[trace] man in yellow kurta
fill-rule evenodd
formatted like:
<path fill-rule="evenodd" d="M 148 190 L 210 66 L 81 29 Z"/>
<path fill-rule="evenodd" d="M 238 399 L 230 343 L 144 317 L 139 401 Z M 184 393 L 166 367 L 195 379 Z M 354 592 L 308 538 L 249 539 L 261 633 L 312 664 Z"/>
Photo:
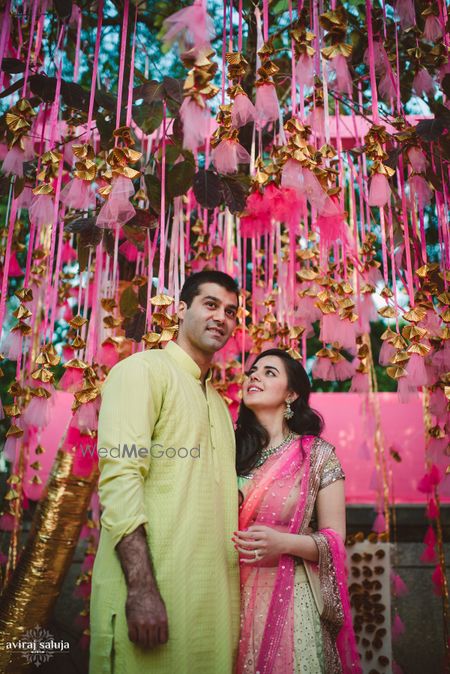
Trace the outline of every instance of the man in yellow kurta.
<path fill-rule="evenodd" d="M 100 540 L 92 577 L 90 674 L 232 674 L 238 641 L 239 611 L 238 559 L 231 538 L 237 527 L 237 498 L 234 433 L 226 404 L 211 384 L 209 370 L 213 354 L 225 345 L 236 324 L 237 288 L 232 278 L 220 272 L 203 271 L 188 278 L 180 296 L 179 316 L 180 328 L 177 343 L 170 342 L 164 350 L 143 351 L 127 358 L 113 367 L 103 387 L 98 436 L 98 448 L 100 471 L 99 494 L 103 510 Z"/>

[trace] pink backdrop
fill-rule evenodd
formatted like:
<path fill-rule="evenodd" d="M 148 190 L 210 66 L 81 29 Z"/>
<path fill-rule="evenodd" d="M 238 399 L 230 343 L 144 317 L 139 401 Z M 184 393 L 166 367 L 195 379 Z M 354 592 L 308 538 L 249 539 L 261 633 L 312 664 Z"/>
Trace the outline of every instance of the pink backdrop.
<path fill-rule="evenodd" d="M 364 412 L 362 395 L 350 393 L 317 393 L 312 396 L 312 406 L 323 414 L 326 424 L 324 437 L 335 445 L 347 476 L 346 485 L 347 502 L 352 503 L 363 503 L 374 504 L 376 499 L 377 475 L 374 467 L 373 424 Z M 393 494 L 397 503 L 423 503 L 426 497 L 416 489 L 419 480 L 425 472 L 424 455 L 424 435 L 422 401 L 420 397 L 406 404 L 400 404 L 396 393 L 379 393 L 379 399 L 382 424 L 389 470 L 392 476 Z M 45 483 L 58 447 L 70 419 L 73 395 L 58 391 L 55 395 L 55 406 L 50 425 L 41 434 L 39 442 L 46 449 L 45 453 L 35 457 L 32 451 L 30 463 L 37 458 L 42 465 L 41 479 Z M 27 497 L 38 498 L 40 490 L 28 483 L 34 473 L 29 469 L 25 481 Z M 450 503 L 450 476 L 446 476 L 442 491 L 442 500 Z M 390 448 L 396 449 L 402 460 L 400 464 L 390 457 Z"/>

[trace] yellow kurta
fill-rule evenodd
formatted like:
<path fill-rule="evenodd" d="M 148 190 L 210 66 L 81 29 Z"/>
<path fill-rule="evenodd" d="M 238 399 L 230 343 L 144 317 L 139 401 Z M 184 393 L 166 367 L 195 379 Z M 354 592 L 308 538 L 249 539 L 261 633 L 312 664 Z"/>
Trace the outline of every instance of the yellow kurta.
<path fill-rule="evenodd" d="M 200 383 L 200 368 L 179 346 L 171 342 L 165 349 L 140 352 L 118 363 L 111 371 L 103 387 L 98 436 L 100 474 L 99 493 L 103 509 L 100 542 L 93 570 L 91 608 L 91 641 L 90 674 L 231 674 L 237 649 L 239 624 L 239 578 L 237 554 L 231 541 L 232 532 L 237 530 L 238 499 L 236 485 L 234 432 L 226 404 L 208 380 L 205 393 Z M 114 545 L 142 524 L 146 527 L 156 578 L 168 612 L 169 642 L 153 650 L 144 650 L 129 641 L 125 614 L 126 584 Z M 133 442 L 137 452 L 133 457 Z"/>

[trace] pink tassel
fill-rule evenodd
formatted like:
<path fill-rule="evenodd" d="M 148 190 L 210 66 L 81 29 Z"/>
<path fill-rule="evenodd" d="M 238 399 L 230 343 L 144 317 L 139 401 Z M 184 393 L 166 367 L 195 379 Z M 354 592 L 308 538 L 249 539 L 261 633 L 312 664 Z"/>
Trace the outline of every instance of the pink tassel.
<path fill-rule="evenodd" d="M 49 194 L 41 194 L 39 195 L 34 195 L 30 206 L 29 213 L 30 222 L 37 227 L 45 226 L 53 224 L 54 212 L 54 198 Z"/>
<path fill-rule="evenodd" d="M 189 98 L 185 98 L 180 108 L 180 116 L 183 123 L 183 147 L 193 152 L 195 152 L 202 146 L 210 135 L 211 131 L 211 117 L 209 109 L 205 104 L 204 108 L 200 107 L 193 99 Z"/>
<path fill-rule="evenodd" d="M 399 400 L 403 404 L 407 404 L 412 399 L 418 397 L 417 387 L 409 383 L 408 376 L 402 376 L 398 381 L 397 391 Z"/>
<path fill-rule="evenodd" d="M 256 87 L 256 95 L 255 108 L 258 121 L 261 125 L 271 121 L 275 121 L 279 119 L 279 105 L 275 85 L 272 83 L 265 83 Z"/>
<path fill-rule="evenodd" d="M 128 261 L 132 262 L 136 261 L 138 255 L 138 251 L 135 245 L 133 245 L 130 241 L 126 240 L 119 247 L 119 251 Z"/>
<path fill-rule="evenodd" d="M 343 381 L 352 377 L 355 370 L 355 366 L 344 358 L 338 362 L 333 364 L 334 375 L 334 379 L 339 381 Z"/>
<path fill-rule="evenodd" d="M 211 19 L 207 13 L 206 8 L 206 4 L 199 0 L 189 7 L 184 8 L 176 12 L 163 21 L 163 26 L 166 32 L 163 39 L 166 45 L 171 45 L 174 41 L 178 41 L 181 52 L 187 49 L 195 48 L 197 51 L 204 47 L 210 45 L 210 39 L 214 34 L 214 27 Z"/>
<path fill-rule="evenodd" d="M 383 533 L 386 529 L 386 523 L 384 515 L 382 512 L 378 512 L 373 525 L 372 530 L 377 533 Z"/>
<path fill-rule="evenodd" d="M 394 571 L 391 571 L 391 577 L 392 589 L 394 596 L 398 597 L 406 595 L 409 591 L 401 576 Z"/>
<path fill-rule="evenodd" d="M 418 96 L 422 96 L 426 94 L 430 96 L 434 94 L 435 84 L 433 79 L 430 74 L 425 68 L 421 68 L 415 76 L 413 80 L 413 89 Z"/>
<path fill-rule="evenodd" d="M 417 198 L 420 210 L 422 209 L 431 202 L 433 194 L 432 190 L 430 188 L 428 183 L 424 177 L 420 175 L 414 175 L 409 177 L 408 182 L 411 191 Z"/>
<path fill-rule="evenodd" d="M 335 87 L 338 92 L 350 95 L 352 90 L 352 78 L 348 66 L 347 59 L 342 54 L 338 54 L 329 61 L 328 64 L 329 71 L 334 74 L 334 79 Z"/>
<path fill-rule="evenodd" d="M 435 519 L 438 517 L 439 513 L 436 502 L 434 498 L 430 498 L 427 505 L 427 518 L 431 519 Z"/>
<path fill-rule="evenodd" d="M 22 191 L 18 198 L 17 204 L 19 208 L 29 209 L 32 203 L 33 193 L 31 187 L 26 185 Z"/>
<path fill-rule="evenodd" d="M 433 488 L 438 485 L 441 480 L 441 475 L 438 467 L 433 463 L 428 473 L 425 474 L 419 481 L 417 487 L 418 491 L 428 494 L 432 492 Z"/>
<path fill-rule="evenodd" d="M 399 638 L 399 637 L 405 633 L 405 627 L 403 622 L 400 618 L 398 614 L 396 612 L 395 617 L 393 622 L 392 631 L 392 636 L 394 640 Z"/>
<path fill-rule="evenodd" d="M 7 437 L 3 448 L 3 452 L 5 459 L 14 464 L 16 459 L 17 447 L 18 438 L 13 436 Z"/>
<path fill-rule="evenodd" d="M 95 203 L 95 197 L 92 190 L 92 184 L 84 180 L 78 178 L 74 178 L 62 189 L 60 196 L 60 200 L 69 208 L 84 210 L 94 207 Z"/>
<path fill-rule="evenodd" d="M 8 151 L 3 162 L 2 169 L 3 173 L 7 175 L 13 174 L 21 178 L 23 177 L 24 152 L 20 149 L 15 146 Z"/>
<path fill-rule="evenodd" d="M 242 237 L 249 237 L 269 233 L 273 227 L 271 215 L 267 208 L 267 204 L 262 194 L 257 190 L 248 195 L 245 213 L 240 219 L 240 228 Z"/>
<path fill-rule="evenodd" d="M 119 359 L 119 354 L 116 345 L 106 339 L 103 343 L 97 355 L 97 358 L 100 364 L 104 365 L 110 368 L 117 363 Z"/>
<path fill-rule="evenodd" d="M 299 162 L 293 159 L 288 159 L 284 165 L 282 170 L 281 181 L 282 187 L 296 190 L 300 196 L 304 194 L 304 183 L 303 179 L 302 168 Z"/>
<path fill-rule="evenodd" d="M 47 397 L 44 395 L 37 395 L 33 394 L 33 387 L 31 390 L 32 397 L 24 412 L 22 417 L 27 426 L 32 426 L 36 428 L 45 428 L 50 422 L 55 402 L 55 400 L 51 394 L 54 389 L 52 385 L 41 383 L 40 386 L 34 388 L 43 388 L 51 396 Z"/>
<path fill-rule="evenodd" d="M 356 336 L 355 334 L 356 324 L 351 322 L 346 319 L 341 319 L 337 313 L 330 313 L 322 315 L 321 326 L 319 339 L 326 343 L 338 342 L 340 346 L 353 352 L 356 346 Z"/>
<path fill-rule="evenodd" d="M 414 0 L 397 0 L 395 7 L 397 15 L 399 16 L 401 28 L 404 30 L 411 27 L 415 25 L 416 21 L 415 8 L 414 4 Z"/>
<path fill-rule="evenodd" d="M 216 169 L 219 173 L 226 174 L 235 173 L 237 172 L 239 163 L 250 163 L 251 157 L 245 148 L 236 141 L 224 138 L 212 152 L 212 161 Z"/>
<path fill-rule="evenodd" d="M 442 38 L 443 34 L 442 27 L 438 17 L 434 15 L 430 15 L 426 18 L 423 35 L 425 39 L 432 42 L 436 42 Z"/>
<path fill-rule="evenodd" d="M 79 389 L 83 381 L 83 369 L 78 367 L 74 367 L 65 363 L 65 371 L 60 380 L 58 385 L 60 389 L 70 392 L 74 392 Z"/>
<path fill-rule="evenodd" d="M 321 106 L 315 106 L 310 112 L 308 119 L 308 123 L 311 127 L 311 129 L 315 135 L 321 137 L 325 136 L 325 131 L 324 108 Z"/>
<path fill-rule="evenodd" d="M 24 272 L 20 266 L 18 262 L 16 252 L 11 252 L 10 262 L 8 276 L 16 278 L 24 275 Z"/>
<path fill-rule="evenodd" d="M 352 378 L 350 389 L 351 392 L 361 393 L 365 393 L 369 391 L 370 387 L 369 386 L 369 379 L 367 374 L 359 372 L 356 372 Z"/>
<path fill-rule="evenodd" d="M 98 417 L 98 412 L 100 403 L 100 399 L 98 396 L 95 400 L 82 404 L 75 414 L 75 422 L 81 433 L 91 431 L 97 429 Z"/>
<path fill-rule="evenodd" d="M 376 173 L 371 177 L 368 201 L 369 206 L 375 206 L 382 207 L 386 205 L 390 198 L 391 190 L 387 177 L 384 174 Z"/>
<path fill-rule="evenodd" d="M 429 546 L 425 548 L 420 557 L 420 561 L 424 563 L 434 563 L 437 561 L 436 552 L 434 546 Z"/>
<path fill-rule="evenodd" d="M 450 370 L 450 341 L 446 340 L 442 349 L 433 353 L 432 358 L 432 363 L 435 368 L 439 374 L 444 374 Z"/>
<path fill-rule="evenodd" d="M 379 40 L 373 40 L 373 53 L 375 70 L 377 74 L 383 74 L 388 64 L 388 59 L 383 43 Z M 363 60 L 368 67 L 370 64 L 369 48 L 367 48 L 364 53 Z"/>
<path fill-rule="evenodd" d="M 234 99 L 231 113 L 232 121 L 232 126 L 236 127 L 240 127 L 250 122 L 256 121 L 256 111 L 255 107 L 246 94 L 238 94 Z"/>
<path fill-rule="evenodd" d="M 428 381 L 428 376 L 426 371 L 424 358 L 418 354 L 412 353 L 410 358 L 406 366 L 406 368 L 408 379 L 408 385 L 411 387 L 423 386 L 427 385 Z"/>
<path fill-rule="evenodd" d="M 335 211 L 334 205 L 329 197 L 322 187 L 319 181 L 312 171 L 306 168 L 302 168 L 303 186 L 303 192 L 308 200 L 317 210 L 319 214 L 329 215 L 329 213 Z"/>
<path fill-rule="evenodd" d="M 24 341 L 25 341 L 22 337 L 21 333 L 17 330 L 12 329 L 6 337 L 2 346 L 2 350 L 4 351 L 4 354 L 9 360 L 16 361 L 21 358 L 24 348 Z"/>
<path fill-rule="evenodd" d="M 345 218 L 345 213 L 336 206 L 336 210 L 334 214 L 330 214 L 322 213 L 317 220 L 317 227 L 319 228 L 320 236 L 320 244 L 322 249 L 328 249 L 335 241 L 350 243 L 350 236 L 348 227 Z"/>
<path fill-rule="evenodd" d="M 430 413 L 438 417 L 445 416 L 447 409 L 447 400 L 445 394 L 441 388 L 437 388 L 431 392 L 429 403 L 429 409 Z"/>
<path fill-rule="evenodd" d="M 416 146 L 411 146 L 407 151 L 407 157 L 410 164 L 414 172 L 419 173 L 425 172 L 429 163 L 425 156 L 423 152 L 420 148 Z"/>
<path fill-rule="evenodd" d="M 332 380 L 334 379 L 333 367 L 331 362 L 329 358 L 318 357 L 315 362 L 312 368 L 312 375 L 314 379 L 321 379 L 325 381 Z"/>
<path fill-rule="evenodd" d="M 424 539 L 424 544 L 429 547 L 434 547 L 436 544 L 436 535 L 433 527 L 430 525 L 427 529 Z"/>
<path fill-rule="evenodd" d="M 438 596 L 442 594 L 444 585 L 444 579 L 441 567 L 437 565 L 432 575 L 432 580 L 434 587 L 434 591 Z"/>
<path fill-rule="evenodd" d="M 301 54 L 298 59 L 296 65 L 296 69 L 295 74 L 297 83 L 305 87 L 312 87 L 314 82 L 314 76 L 315 72 L 314 65 L 314 61 L 313 57 L 306 54 Z"/>
<path fill-rule="evenodd" d="M 136 213 L 133 205 L 129 202 L 129 198 L 134 195 L 135 191 L 131 179 L 123 176 L 119 176 L 113 179 L 111 191 L 106 202 L 102 207 L 98 215 L 96 225 L 101 228 L 113 228 L 114 226 L 126 224 Z"/>
<path fill-rule="evenodd" d="M 390 363 L 391 358 L 392 358 L 396 351 L 395 347 L 386 340 L 385 342 L 384 340 L 379 353 L 379 364 L 383 366 L 388 366 Z"/>
<path fill-rule="evenodd" d="M 378 89 L 380 95 L 385 101 L 389 102 L 396 97 L 396 90 L 394 77 L 389 63 L 386 68 L 386 71 L 380 79 Z"/>

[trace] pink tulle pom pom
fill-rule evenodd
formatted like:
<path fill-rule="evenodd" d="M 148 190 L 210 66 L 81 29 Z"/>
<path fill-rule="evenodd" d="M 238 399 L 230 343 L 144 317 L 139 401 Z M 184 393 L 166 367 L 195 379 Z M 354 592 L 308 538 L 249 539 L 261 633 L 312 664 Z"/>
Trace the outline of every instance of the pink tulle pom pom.
<path fill-rule="evenodd" d="M 385 206 L 389 200 L 391 193 L 391 189 L 387 177 L 384 175 L 376 172 L 371 179 L 368 200 L 369 205 L 381 207 Z"/>
<path fill-rule="evenodd" d="M 333 243 L 337 241 L 349 243 L 350 239 L 349 230 L 345 218 L 345 213 L 340 209 L 339 204 L 335 202 L 336 208 L 335 213 L 327 214 L 326 211 L 321 213 L 317 220 L 317 224 L 320 234 L 320 243 L 321 249 L 328 249 Z"/>
<path fill-rule="evenodd" d="M 75 422 L 78 428 L 82 433 L 94 430 L 97 428 L 98 414 L 100 403 L 100 399 L 98 396 L 96 399 L 85 404 L 82 404 L 75 414 L 74 424 Z"/>
<path fill-rule="evenodd" d="M 177 40 L 182 51 L 188 48 L 193 48 L 199 49 L 210 43 L 210 39 L 214 34 L 214 27 L 211 19 L 207 13 L 206 8 L 206 4 L 199 0 L 192 5 L 176 12 L 163 21 L 163 26 L 166 30 L 164 37 L 164 42 L 169 45 Z"/>
<path fill-rule="evenodd" d="M 126 239 L 119 247 L 119 251 L 128 261 L 132 262 L 136 261 L 138 253 L 136 246 L 132 243 Z"/>
<path fill-rule="evenodd" d="M 308 119 L 308 123 L 311 127 L 312 132 L 317 136 L 321 137 L 325 136 L 324 108 L 322 106 L 316 105 L 310 112 Z"/>
<path fill-rule="evenodd" d="M 427 529 L 424 539 L 424 544 L 427 546 L 435 546 L 436 544 L 436 534 L 433 527 L 430 525 Z"/>
<path fill-rule="evenodd" d="M 18 262 L 16 253 L 15 251 L 11 253 L 10 261 L 8 273 L 9 277 L 13 277 L 16 278 L 24 275 L 24 271 L 23 270 L 20 266 Z"/>
<path fill-rule="evenodd" d="M 24 208 L 29 209 L 31 205 L 33 196 L 32 190 L 30 186 L 25 185 L 24 189 L 22 191 L 18 197 L 17 204 L 19 208 Z"/>
<path fill-rule="evenodd" d="M 51 225 L 53 223 L 54 213 L 54 201 L 52 196 L 48 194 L 41 194 L 39 195 L 34 195 L 30 206 L 29 213 L 30 222 L 38 227 L 41 226 Z"/>
<path fill-rule="evenodd" d="M 2 167 L 2 171 L 7 175 L 13 174 L 21 178 L 23 177 L 24 152 L 19 148 L 15 146 L 9 150 L 4 159 Z"/>
<path fill-rule="evenodd" d="M 302 168 L 299 162 L 293 159 L 288 159 L 284 165 L 282 170 L 281 183 L 282 187 L 294 189 L 300 194 L 304 194 L 304 183 L 303 179 Z"/>
<path fill-rule="evenodd" d="M 313 57 L 306 54 L 301 54 L 296 64 L 296 69 L 295 73 L 296 77 L 296 82 L 300 85 L 307 87 L 312 87 L 314 80 L 314 61 Z"/>
<path fill-rule="evenodd" d="M 329 343 L 338 342 L 340 346 L 353 352 L 356 347 L 356 343 L 355 324 L 346 319 L 341 319 L 337 313 L 329 313 L 323 315 L 321 321 L 321 326 L 319 340 Z"/>
<path fill-rule="evenodd" d="M 334 85 L 335 89 L 342 93 L 350 94 L 352 90 L 352 78 L 348 66 L 347 59 L 342 54 L 338 54 L 329 61 L 328 64 L 329 71 L 334 74 L 334 79 L 330 84 Z"/>
<path fill-rule="evenodd" d="M 2 347 L 3 352 L 6 357 L 10 360 L 17 361 L 22 355 L 24 348 L 24 340 L 20 332 L 20 331 L 12 329 L 7 335 L 3 342 Z"/>
<path fill-rule="evenodd" d="M 79 388 L 83 380 L 83 368 L 72 366 L 69 362 L 65 364 L 65 371 L 60 380 L 59 381 L 59 388 L 73 393 Z"/>
<path fill-rule="evenodd" d="M 111 367 L 117 363 L 119 359 L 119 354 L 116 346 L 114 342 L 108 341 L 108 337 L 102 344 L 97 356 L 99 363 L 108 367 Z"/>
<path fill-rule="evenodd" d="M 396 351 L 395 347 L 386 340 L 385 342 L 384 340 L 379 353 L 379 364 L 383 366 L 389 365 L 391 359 Z"/>
<path fill-rule="evenodd" d="M 411 27 L 415 25 L 416 21 L 415 8 L 414 4 L 414 0 L 397 0 L 395 6 L 396 12 L 400 19 L 400 24 L 402 29 L 406 29 Z"/>
<path fill-rule="evenodd" d="M 383 533 L 386 529 L 386 523 L 384 515 L 382 512 L 378 512 L 373 525 L 372 530 L 377 533 Z"/>
<path fill-rule="evenodd" d="M 382 42 L 379 40 L 373 40 L 373 53 L 374 63 L 375 69 L 377 74 L 383 73 L 385 69 L 388 62 L 388 57 Z M 370 63 L 369 48 L 367 48 L 364 53 L 363 60 L 368 67 Z"/>
<path fill-rule="evenodd" d="M 407 151 L 407 157 L 409 161 L 414 172 L 419 173 L 425 172 L 429 163 L 424 154 L 422 150 L 416 146 L 411 146 Z"/>
<path fill-rule="evenodd" d="M 442 27 L 439 18 L 432 14 L 427 17 L 425 23 L 424 30 L 423 34 L 425 39 L 429 41 L 434 42 L 438 41 L 443 35 Z"/>
<path fill-rule="evenodd" d="M 112 228 L 116 226 L 125 224 L 134 216 L 136 212 L 133 206 L 128 200 L 135 192 L 131 179 L 123 176 L 119 176 L 113 179 L 111 191 L 106 202 L 102 207 L 98 215 L 96 225 L 101 228 Z"/>
<path fill-rule="evenodd" d="M 393 622 L 392 629 L 392 635 L 393 639 L 397 639 L 398 638 L 405 633 L 405 627 L 403 622 L 400 618 L 397 612 L 396 614 Z"/>
<path fill-rule="evenodd" d="M 272 219 L 271 214 L 268 210 L 266 201 L 263 195 L 257 190 L 248 195 L 245 214 L 240 217 L 240 229 L 242 237 L 250 237 L 271 232 L 272 226 Z"/>
<path fill-rule="evenodd" d="M 393 571 L 391 571 L 391 578 L 392 588 L 393 594 L 397 597 L 403 596 L 407 594 L 409 590 L 400 575 Z"/>
<path fill-rule="evenodd" d="M 413 89 L 418 96 L 422 96 L 425 94 L 429 95 L 433 95 L 435 87 L 435 83 L 429 72 L 425 68 L 421 68 L 415 76 L 413 80 Z"/>
<path fill-rule="evenodd" d="M 311 204 L 316 208 L 319 214 L 329 215 L 331 213 L 335 214 L 336 210 L 330 198 L 324 190 L 316 176 L 307 168 L 302 168 L 303 186 L 303 193 Z"/>
<path fill-rule="evenodd" d="M 408 376 L 402 376 L 398 381 L 397 392 L 399 401 L 403 404 L 407 404 L 412 399 L 418 397 L 417 387 L 410 384 Z"/>
<path fill-rule="evenodd" d="M 441 388 L 437 388 L 431 392 L 429 402 L 429 409 L 430 413 L 436 416 L 440 417 L 445 415 L 447 411 L 447 400 L 445 394 Z"/>
<path fill-rule="evenodd" d="M 420 175 L 414 175 L 409 177 L 408 181 L 412 194 L 416 196 L 420 209 L 427 205 L 431 202 L 433 193 L 428 183 L 424 177 Z"/>
<path fill-rule="evenodd" d="M 183 147 L 195 153 L 205 142 L 211 132 L 211 117 L 209 108 L 205 105 L 205 108 L 200 107 L 192 98 L 186 97 L 180 108 L 180 116 L 183 123 Z"/>
<path fill-rule="evenodd" d="M 388 102 L 395 98 L 397 93 L 396 89 L 394 76 L 391 68 L 389 64 L 386 66 L 386 70 L 380 79 L 378 89 L 380 95 L 384 100 Z"/>
<path fill-rule="evenodd" d="M 241 93 L 236 96 L 233 103 L 231 114 L 232 122 L 232 126 L 237 127 L 241 127 L 248 123 L 256 120 L 256 111 L 255 107 L 246 94 Z"/>
<path fill-rule="evenodd" d="M 92 208 L 95 204 L 95 198 L 92 189 L 92 184 L 78 178 L 74 178 L 61 190 L 60 200 L 69 208 L 85 210 Z"/>
<path fill-rule="evenodd" d="M 326 381 L 335 379 L 334 378 L 333 366 L 329 358 L 318 357 L 315 362 L 312 368 L 312 375 L 314 379 L 321 379 Z"/>
<path fill-rule="evenodd" d="M 14 436 L 10 436 L 6 438 L 6 440 L 3 449 L 3 454 L 6 460 L 14 464 L 16 460 L 16 456 L 17 452 L 19 438 Z"/>
<path fill-rule="evenodd" d="M 366 373 L 356 372 L 352 378 L 350 389 L 351 392 L 364 393 L 368 392 L 370 388 L 369 385 L 369 378 Z"/>
<path fill-rule="evenodd" d="M 265 83 L 256 87 L 256 95 L 255 108 L 258 121 L 261 125 L 271 121 L 275 121 L 279 119 L 279 105 L 275 85 L 272 83 Z"/>
<path fill-rule="evenodd" d="M 39 388 L 45 389 L 50 396 L 46 398 L 46 395 L 33 395 L 33 389 L 31 389 L 32 397 L 24 412 L 22 417 L 27 426 L 32 426 L 36 428 L 45 428 L 50 422 L 55 402 L 55 398 L 51 396 L 52 386 L 43 382 Z"/>
<path fill-rule="evenodd" d="M 406 366 L 406 368 L 408 379 L 408 384 L 411 386 L 425 386 L 428 382 L 428 377 L 425 365 L 424 357 L 420 356 L 419 354 L 413 353 L 410 358 Z"/>
<path fill-rule="evenodd" d="M 251 158 L 246 149 L 235 140 L 227 139 L 223 139 L 212 152 L 212 161 L 217 171 L 223 174 L 228 174 L 237 172 L 239 163 L 249 163 Z"/>
<path fill-rule="evenodd" d="M 338 362 L 333 364 L 334 375 L 333 379 L 340 381 L 343 381 L 352 377 L 355 371 L 355 365 L 343 358 L 338 361 Z"/>

